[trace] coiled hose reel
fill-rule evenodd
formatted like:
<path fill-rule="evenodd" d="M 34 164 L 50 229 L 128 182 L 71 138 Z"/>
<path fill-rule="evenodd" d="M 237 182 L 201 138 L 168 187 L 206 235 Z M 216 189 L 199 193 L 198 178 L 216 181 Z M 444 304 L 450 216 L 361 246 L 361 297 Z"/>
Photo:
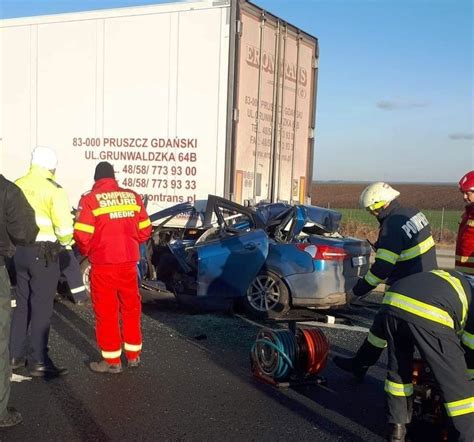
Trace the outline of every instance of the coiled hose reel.
<path fill-rule="evenodd" d="M 327 362 L 330 344 L 328 340 L 320 328 L 303 329 L 297 328 L 295 333 L 289 330 L 272 330 L 264 327 L 257 335 L 256 340 L 251 349 L 251 363 L 253 373 L 260 378 L 278 383 L 286 381 L 291 378 L 304 379 L 319 373 L 323 370 Z"/>

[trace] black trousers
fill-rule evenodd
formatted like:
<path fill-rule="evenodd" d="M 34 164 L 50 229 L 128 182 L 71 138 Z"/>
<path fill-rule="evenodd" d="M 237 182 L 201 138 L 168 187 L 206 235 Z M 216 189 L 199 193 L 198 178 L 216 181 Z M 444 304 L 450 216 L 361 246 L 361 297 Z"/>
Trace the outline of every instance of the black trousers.
<path fill-rule="evenodd" d="M 15 358 L 27 356 L 30 362 L 34 363 L 39 362 L 48 363 L 48 345 L 50 325 L 53 312 L 53 304 L 59 277 L 59 265 L 57 261 L 46 264 L 45 259 L 38 256 L 39 248 L 35 246 L 31 247 L 18 246 L 14 258 L 17 282 L 16 291 L 16 306 L 13 310 L 10 340 L 10 357 Z M 25 354 L 27 337 L 31 347 L 31 356 Z"/>
<path fill-rule="evenodd" d="M 10 281 L 8 273 L 4 265 L 0 265 L 0 418 L 3 418 L 7 411 L 7 406 L 10 394 L 10 379 L 11 371 L 10 367 L 9 348 L 8 349 L 10 331 L 11 309 L 11 296 Z"/>
<path fill-rule="evenodd" d="M 429 366 L 442 392 L 445 403 L 450 403 L 472 399 L 474 405 L 474 382 L 469 380 L 464 354 L 460 344 L 460 340 L 454 331 L 448 329 L 443 333 L 421 327 L 385 313 L 379 313 L 381 321 L 384 325 L 386 338 L 388 343 L 388 371 L 386 383 L 388 423 L 407 423 L 410 419 L 409 411 L 411 398 L 411 394 L 394 394 L 394 385 L 406 385 L 408 391 L 412 381 L 413 356 L 415 346 Z M 459 433 L 459 441 L 474 441 L 474 411 L 466 413 L 452 417 L 453 426 Z M 388 390 L 392 389 L 392 393 Z"/>
<path fill-rule="evenodd" d="M 381 314 L 377 314 L 374 319 L 374 321 L 369 331 L 368 337 L 366 338 L 354 357 L 354 363 L 360 367 L 369 367 L 376 364 L 387 345 L 384 327 Z"/>

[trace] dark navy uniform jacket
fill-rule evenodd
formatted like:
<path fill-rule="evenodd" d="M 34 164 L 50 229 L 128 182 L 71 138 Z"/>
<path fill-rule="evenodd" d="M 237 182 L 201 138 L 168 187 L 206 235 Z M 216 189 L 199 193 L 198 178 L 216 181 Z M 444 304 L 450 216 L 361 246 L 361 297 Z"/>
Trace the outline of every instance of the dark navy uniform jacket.
<path fill-rule="evenodd" d="M 423 213 L 413 208 L 402 207 L 399 202 L 395 200 L 386 208 L 381 211 L 377 218 L 380 224 L 379 234 L 375 246 L 377 251 L 375 261 L 363 279 L 359 280 L 353 290 L 355 296 L 361 296 L 372 290 L 380 283 L 392 284 L 396 281 L 411 274 L 432 270 L 437 268 L 435 243 L 431 233 L 431 229 L 428 221 Z"/>
<path fill-rule="evenodd" d="M 472 379 L 474 379 L 474 290 L 466 275 L 456 271 L 433 270 L 429 272 L 424 272 L 409 276 L 394 283 L 385 293 L 382 306 L 379 313 L 396 317 L 437 334 L 450 334 L 454 332 L 459 336 L 461 344 L 466 353 L 466 361 Z"/>

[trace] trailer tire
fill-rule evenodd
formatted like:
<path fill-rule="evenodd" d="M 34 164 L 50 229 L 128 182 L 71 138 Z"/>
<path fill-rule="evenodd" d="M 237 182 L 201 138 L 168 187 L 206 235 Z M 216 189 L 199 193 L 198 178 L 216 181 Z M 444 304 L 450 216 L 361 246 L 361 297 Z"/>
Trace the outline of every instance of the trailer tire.
<path fill-rule="evenodd" d="M 89 261 L 88 258 L 84 258 L 80 263 L 80 267 L 82 276 L 83 283 L 87 294 L 89 298 L 91 298 L 90 291 L 90 272 L 91 266 Z"/>
<path fill-rule="evenodd" d="M 265 270 L 259 273 L 250 284 L 242 301 L 245 311 L 251 316 L 258 319 L 273 318 L 277 318 L 282 316 L 290 310 L 290 296 L 288 288 L 283 280 L 275 273 Z"/>

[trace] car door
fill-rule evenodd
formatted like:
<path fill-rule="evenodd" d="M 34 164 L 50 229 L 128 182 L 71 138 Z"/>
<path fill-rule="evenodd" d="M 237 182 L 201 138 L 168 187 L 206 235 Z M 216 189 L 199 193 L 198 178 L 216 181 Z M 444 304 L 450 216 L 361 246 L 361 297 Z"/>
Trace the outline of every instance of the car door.
<path fill-rule="evenodd" d="M 197 296 L 206 296 L 235 298 L 244 296 L 248 287 L 260 270 L 264 263 L 268 254 L 268 235 L 261 229 L 256 228 L 254 219 L 251 209 L 239 205 L 228 200 L 210 195 L 206 211 L 205 224 L 210 225 L 217 224 L 219 229 L 219 236 L 213 235 L 211 239 L 195 245 L 198 259 L 197 279 L 198 287 Z"/>

